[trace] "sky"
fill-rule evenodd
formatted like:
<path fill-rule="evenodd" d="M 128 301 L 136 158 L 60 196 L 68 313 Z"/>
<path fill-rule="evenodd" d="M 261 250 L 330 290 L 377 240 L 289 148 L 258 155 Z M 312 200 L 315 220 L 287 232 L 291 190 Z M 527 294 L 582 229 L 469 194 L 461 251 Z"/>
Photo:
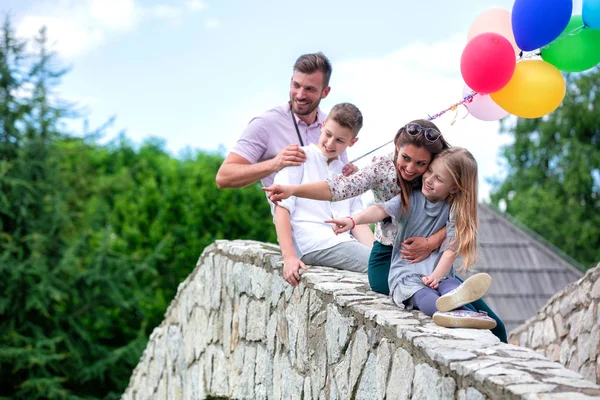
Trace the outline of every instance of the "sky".
<path fill-rule="evenodd" d="M 469 27 L 480 12 L 497 7 L 511 10 L 514 1 L 494 0 L 464 0 L 459 2 L 378 0 L 367 5 L 363 1 L 339 0 L 294 2 L 282 0 L 157 0 L 3 0 L 0 9 L 2 15 L 9 14 L 19 36 L 31 39 L 43 24 L 62 65 L 72 68 L 59 87 L 61 97 L 79 104 L 92 127 L 101 125 L 114 115 L 116 119 L 103 140 L 107 141 L 122 131 L 137 144 L 149 137 L 164 138 L 169 151 L 175 156 L 187 147 L 227 154 L 252 117 L 287 101 L 293 64 L 300 54 L 323 51 L 332 62 L 331 93 L 320 105 L 326 112 L 338 102 L 353 102 L 363 111 L 364 125 L 356 145 L 348 149 L 350 160 L 391 140 L 399 128 L 411 120 L 433 115 L 461 100 L 464 84 L 460 72 L 460 56 L 466 44 Z M 510 135 L 499 133 L 499 123 L 476 120 L 462 108 L 434 121 L 451 144 L 468 148 L 478 161 L 480 180 L 480 199 L 488 199 L 490 189 L 489 178 L 504 176 L 504 167 L 500 154 L 501 146 L 511 142 Z M 393 151 L 390 145 L 378 152 Z M 356 163 L 362 166 L 368 157 Z"/>

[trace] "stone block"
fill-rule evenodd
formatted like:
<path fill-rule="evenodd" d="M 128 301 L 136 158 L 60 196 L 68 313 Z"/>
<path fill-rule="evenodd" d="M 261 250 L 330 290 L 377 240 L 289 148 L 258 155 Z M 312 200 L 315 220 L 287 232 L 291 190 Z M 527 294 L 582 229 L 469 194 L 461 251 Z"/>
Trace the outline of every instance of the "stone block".
<path fill-rule="evenodd" d="M 333 364 L 339 361 L 340 357 L 350 338 L 351 330 L 354 325 L 353 318 L 346 317 L 340 314 L 336 306 L 329 304 L 327 307 L 327 319 L 325 327 L 327 347 L 328 363 Z"/>
<path fill-rule="evenodd" d="M 377 382 L 376 387 L 377 399 L 383 400 L 386 396 L 386 390 L 388 374 L 389 373 L 392 356 L 395 346 L 387 341 L 384 337 L 380 342 L 377 348 L 376 365 L 375 369 Z"/>
<path fill-rule="evenodd" d="M 392 359 L 392 366 L 389 375 L 388 384 L 386 390 L 388 400 L 403 400 L 411 398 L 413 382 L 415 375 L 415 368 L 412 356 L 405 350 L 401 348 L 397 348 Z"/>
<path fill-rule="evenodd" d="M 375 393 L 377 393 L 377 386 L 376 356 L 371 353 L 368 358 L 362 373 L 360 379 L 356 393 L 356 400 L 372 400 Z"/>
<path fill-rule="evenodd" d="M 266 336 L 268 305 L 264 300 L 250 300 L 247 313 L 247 326 L 246 339 L 249 341 L 257 341 L 264 340 Z"/>

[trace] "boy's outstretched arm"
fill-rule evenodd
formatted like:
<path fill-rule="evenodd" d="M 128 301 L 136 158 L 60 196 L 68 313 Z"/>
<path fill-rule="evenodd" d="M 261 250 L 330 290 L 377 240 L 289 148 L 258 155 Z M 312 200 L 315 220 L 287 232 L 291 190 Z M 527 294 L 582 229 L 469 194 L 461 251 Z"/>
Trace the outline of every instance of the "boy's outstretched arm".
<path fill-rule="evenodd" d="M 437 289 L 439 281 L 448 273 L 451 267 L 457 256 L 457 254 L 455 250 L 451 248 L 447 248 L 443 253 L 439 261 L 432 274 L 428 276 L 423 277 L 423 283 L 429 286 L 434 289 Z"/>
<path fill-rule="evenodd" d="M 287 209 L 276 205 L 275 208 L 275 225 L 278 239 L 282 253 L 284 264 L 283 275 L 285 280 L 293 286 L 297 286 L 300 281 L 299 269 L 301 268 L 307 271 L 307 268 L 303 262 L 298 259 L 293 244 L 291 223 L 290 220 L 290 214 Z"/>

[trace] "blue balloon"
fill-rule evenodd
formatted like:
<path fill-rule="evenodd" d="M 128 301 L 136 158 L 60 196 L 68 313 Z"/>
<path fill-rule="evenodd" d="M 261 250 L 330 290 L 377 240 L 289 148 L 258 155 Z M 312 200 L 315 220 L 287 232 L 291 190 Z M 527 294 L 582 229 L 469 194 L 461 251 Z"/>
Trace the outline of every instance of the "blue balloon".
<path fill-rule="evenodd" d="M 516 42 L 519 48 L 525 51 L 531 51 L 540 48 L 556 39 L 563 31 L 569 22 L 573 7 L 572 0 L 516 0 L 513 6 L 512 13 L 512 27 Z"/>
<path fill-rule="evenodd" d="M 584 24 L 588 27 L 594 29 L 600 29 L 600 0 L 583 0 L 582 9 L 582 16 Z"/>

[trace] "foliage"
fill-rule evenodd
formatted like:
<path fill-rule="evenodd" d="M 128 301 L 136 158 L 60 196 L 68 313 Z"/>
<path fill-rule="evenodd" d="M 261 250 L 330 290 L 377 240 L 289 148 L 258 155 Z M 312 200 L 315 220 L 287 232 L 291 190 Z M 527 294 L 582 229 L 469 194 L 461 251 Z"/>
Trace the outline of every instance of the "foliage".
<path fill-rule="evenodd" d="M 103 146 L 96 142 L 97 135 L 70 136 L 64 131 L 64 122 L 75 115 L 72 106 L 60 101 L 53 91 L 66 71 L 54 66 L 54 55 L 47 51 L 45 31 L 41 30 L 35 41 L 35 53 L 29 53 L 24 42 L 16 39 L 8 18 L 3 28 L 0 46 L 0 256 L 0 397 L 22 399 L 118 398 L 125 388 L 152 329 L 161 322 L 168 303 L 174 296 L 178 285 L 192 270 L 203 248 L 217 239 L 249 238 L 274 242 L 275 236 L 265 196 L 257 186 L 235 191 L 218 191 L 214 177 L 223 158 L 219 155 L 191 151 L 179 158 L 171 157 L 160 140 L 150 139 L 138 148 L 123 136 Z"/>
<path fill-rule="evenodd" d="M 506 128 L 515 138 L 514 143 L 505 147 L 503 153 L 508 166 L 507 177 L 501 182 L 497 182 L 491 196 L 492 202 L 498 205 L 501 200 L 505 200 L 507 212 L 587 267 L 594 267 L 600 260 L 600 69 L 595 69 L 589 73 L 567 76 L 567 94 L 561 106 L 548 116 L 540 119 L 518 119 L 515 126 Z"/>

